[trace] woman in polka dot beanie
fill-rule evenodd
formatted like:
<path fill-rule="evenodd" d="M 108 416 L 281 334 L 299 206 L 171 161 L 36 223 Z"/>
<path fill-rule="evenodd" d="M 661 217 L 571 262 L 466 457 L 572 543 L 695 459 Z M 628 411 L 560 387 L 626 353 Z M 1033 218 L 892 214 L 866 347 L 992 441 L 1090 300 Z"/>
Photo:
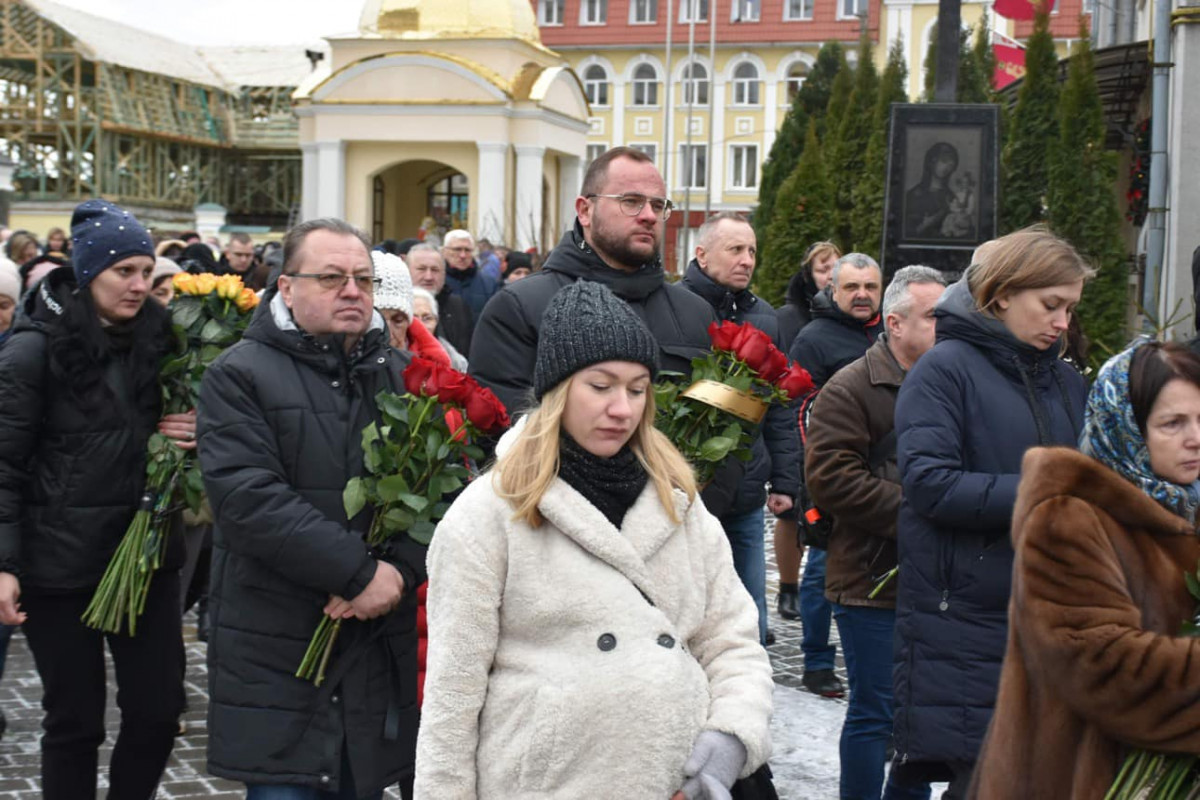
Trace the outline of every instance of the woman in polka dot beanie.
<path fill-rule="evenodd" d="M 161 416 L 157 370 L 173 339 L 167 310 L 149 300 L 155 262 L 152 238 L 132 214 L 105 200 L 90 200 L 76 207 L 71 225 L 72 269 L 53 269 L 24 299 L 22 312 L 0 358 L 0 550 L 0 623 L 22 624 L 44 687 L 42 757 L 43 796 L 48 799 L 95 797 L 99 746 L 105 739 L 105 641 L 116 666 L 121 723 L 111 759 L 110 797 L 152 797 L 169 756 L 184 700 L 179 577 L 183 553 L 180 536 L 171 536 L 162 568 L 155 574 L 136 636 L 105 635 L 84 626 L 81 618 L 111 557 L 135 513 L 143 493 L 146 445 L 155 429 L 185 448 L 194 447 L 195 414 Z"/>

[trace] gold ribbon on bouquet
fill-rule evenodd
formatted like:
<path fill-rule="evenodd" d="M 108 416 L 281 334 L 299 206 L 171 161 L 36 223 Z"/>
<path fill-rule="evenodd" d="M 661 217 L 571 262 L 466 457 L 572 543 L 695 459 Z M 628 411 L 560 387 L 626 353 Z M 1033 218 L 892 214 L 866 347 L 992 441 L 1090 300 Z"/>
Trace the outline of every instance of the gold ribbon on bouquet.
<path fill-rule="evenodd" d="M 738 390 L 728 385 L 713 380 L 698 380 L 686 389 L 681 396 L 697 400 L 754 424 L 760 423 L 769 406 L 762 399 L 751 393 Z"/>

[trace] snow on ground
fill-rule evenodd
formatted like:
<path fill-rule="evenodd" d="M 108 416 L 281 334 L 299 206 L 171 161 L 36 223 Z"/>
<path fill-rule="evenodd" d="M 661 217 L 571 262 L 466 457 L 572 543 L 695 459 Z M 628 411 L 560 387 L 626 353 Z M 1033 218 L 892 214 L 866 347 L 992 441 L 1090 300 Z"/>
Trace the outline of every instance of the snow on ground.
<path fill-rule="evenodd" d="M 838 743 L 846 708 L 846 701 L 823 698 L 803 690 L 776 684 L 774 695 L 774 714 L 771 727 L 773 744 L 773 752 L 770 762 L 777 791 L 781 800 L 837 800 L 840 768 Z M 932 796 L 937 799 L 946 788 L 944 784 L 935 784 Z"/>

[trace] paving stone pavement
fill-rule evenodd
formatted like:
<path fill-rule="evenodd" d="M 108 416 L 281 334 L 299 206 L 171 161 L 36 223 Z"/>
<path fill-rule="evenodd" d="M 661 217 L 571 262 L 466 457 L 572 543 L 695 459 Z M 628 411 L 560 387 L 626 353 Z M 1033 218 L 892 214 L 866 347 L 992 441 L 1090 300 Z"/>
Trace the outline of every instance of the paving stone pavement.
<path fill-rule="evenodd" d="M 0 685 L 0 709 L 7 718 L 8 728 L 0 742 L 0 798 L 23 800 L 40 797 L 39 764 L 40 760 L 41 684 L 23 635 L 18 631 L 12 639 L 4 675 Z M 158 793 L 163 800 L 182 800 L 186 798 L 241 798 L 244 792 L 242 785 L 210 776 L 205 770 L 207 682 L 206 645 L 195 639 L 195 615 L 188 615 L 183 626 L 189 665 L 185 683 L 189 708 L 185 716 L 188 732 L 178 738 Z M 800 645 L 801 631 L 800 622 L 783 620 L 774 611 L 778 583 L 772 541 L 773 521 L 768 514 L 765 536 L 768 566 L 768 591 L 769 623 L 776 635 L 776 644 L 769 649 L 777 683 L 799 688 L 803 667 Z M 119 719 L 110 662 L 109 675 L 108 737 L 101 751 L 100 795 L 105 795 L 107 788 L 107 765 Z M 845 676 L 839 648 L 838 671 L 844 681 Z M 387 798 L 400 798 L 394 789 L 387 793 Z M 835 625 L 831 634 L 836 639 Z M 841 704 L 845 701 L 829 700 Z"/>

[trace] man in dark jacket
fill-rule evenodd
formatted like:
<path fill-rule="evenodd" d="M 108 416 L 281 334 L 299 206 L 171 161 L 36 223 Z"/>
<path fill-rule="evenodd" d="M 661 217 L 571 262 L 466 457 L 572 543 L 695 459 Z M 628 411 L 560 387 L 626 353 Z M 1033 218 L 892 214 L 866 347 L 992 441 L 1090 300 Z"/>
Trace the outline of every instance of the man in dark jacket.
<path fill-rule="evenodd" d="M 834 374 L 814 401 L 807 430 L 806 483 L 811 498 L 834 522 L 827 552 L 825 598 L 832 603 L 844 652 L 850 687 L 850 698 L 840 743 L 840 796 L 843 800 L 881 797 L 887 746 L 892 730 L 892 654 L 895 611 L 896 524 L 902 493 L 896 461 L 894 410 L 899 387 L 909 369 L 935 343 L 934 308 L 946 285 L 939 270 L 912 265 L 897 271 L 884 297 L 883 310 L 887 330 L 861 358 Z M 929 796 L 928 785 L 903 785 L 893 770 L 886 793 L 889 798 L 923 800 Z"/>
<path fill-rule="evenodd" d="M 231 236 L 223 251 L 218 265 L 222 273 L 233 274 L 244 276 L 251 271 L 254 261 L 254 242 L 248 234 L 241 232 L 234 232 Z"/>
<path fill-rule="evenodd" d="M 418 717 L 416 701 L 417 647 L 415 590 L 425 579 L 425 548 L 405 537 L 373 553 L 362 539 L 373 514 L 369 507 L 348 521 L 341 501 L 345 484 L 362 471 L 361 429 L 377 416 L 373 401 L 379 390 L 404 391 L 398 376 L 401 356 L 387 346 L 388 332 L 372 303 L 374 280 L 367 237 L 341 220 L 319 219 L 296 226 L 285 238 L 283 275 L 266 294 L 244 338 L 218 358 L 205 374 L 200 399 L 200 459 L 215 521 L 210 608 L 208 769 L 212 774 L 248 783 L 249 795 L 283 785 L 297 785 L 345 797 L 372 797 L 394 782 L 411 785 Z M 294 676 L 314 631 L 324 615 L 345 619 L 325 682 L 319 687 Z"/>
<path fill-rule="evenodd" d="M 404 257 L 409 269 L 414 287 L 422 288 L 432 293 L 437 301 L 439 313 L 437 334 L 445 338 L 460 353 L 468 358 L 474 330 L 474 315 L 463 298 L 452 293 L 446 282 L 446 264 L 441 254 L 431 244 L 417 244 L 409 247 Z"/>
<path fill-rule="evenodd" d="M 769 409 L 753 446 L 752 457 L 741 480 L 734 486 L 728 508 L 719 518 L 730 542 L 738 575 L 758 607 L 760 637 L 765 643 L 767 634 L 766 578 L 763 501 L 774 515 L 791 510 L 799 483 L 799 442 L 794 408 L 776 404 Z M 682 284 L 707 301 L 721 320 L 751 324 L 768 335 L 782 349 L 774 307 L 749 290 L 755 266 L 756 238 L 752 226 L 736 213 L 724 211 L 707 220 L 698 231 L 696 257 L 689 265 Z M 771 487 L 769 495 L 764 488 L 769 480 Z"/>
<path fill-rule="evenodd" d="M 818 390 L 840 369 L 861 357 L 883 330 L 879 312 L 882 289 L 882 272 L 873 259 L 861 253 L 849 253 L 837 261 L 828 287 L 815 297 L 812 305 L 813 319 L 797 336 L 789 353 L 791 359 L 809 371 Z M 804 685 L 812 691 L 827 697 L 837 697 L 845 693 L 841 682 L 833 673 L 836 650 L 828 641 L 832 610 L 825 598 L 825 551 L 809 546 L 804 572 L 798 591 L 803 633 L 802 647 L 805 662 Z M 814 395 L 802 403 L 802 418 L 808 405 L 813 400 Z"/>
<path fill-rule="evenodd" d="M 662 369 L 689 373 L 691 360 L 707 351 L 711 344 L 706 328 L 715 319 L 710 305 L 683 287 L 666 282 L 660 258 L 661 239 L 670 208 L 663 179 L 650 158 L 634 148 L 613 148 L 593 161 L 586 172 L 581 194 L 576 200 L 577 222 L 549 255 L 540 272 L 503 288 L 487 305 L 476 326 L 469 371 L 500 398 L 512 414 L 533 407 L 532 380 L 541 317 L 552 296 L 562 287 L 581 279 L 604 283 L 644 320 L 658 342 Z"/>
<path fill-rule="evenodd" d="M 459 229 L 448 231 L 445 236 L 442 251 L 446 266 L 446 285 L 453 294 L 462 298 L 471 310 L 474 317 L 479 316 L 487 302 L 499 289 L 499 282 L 489 274 L 482 272 L 474 257 L 474 241 L 469 232 Z"/>

